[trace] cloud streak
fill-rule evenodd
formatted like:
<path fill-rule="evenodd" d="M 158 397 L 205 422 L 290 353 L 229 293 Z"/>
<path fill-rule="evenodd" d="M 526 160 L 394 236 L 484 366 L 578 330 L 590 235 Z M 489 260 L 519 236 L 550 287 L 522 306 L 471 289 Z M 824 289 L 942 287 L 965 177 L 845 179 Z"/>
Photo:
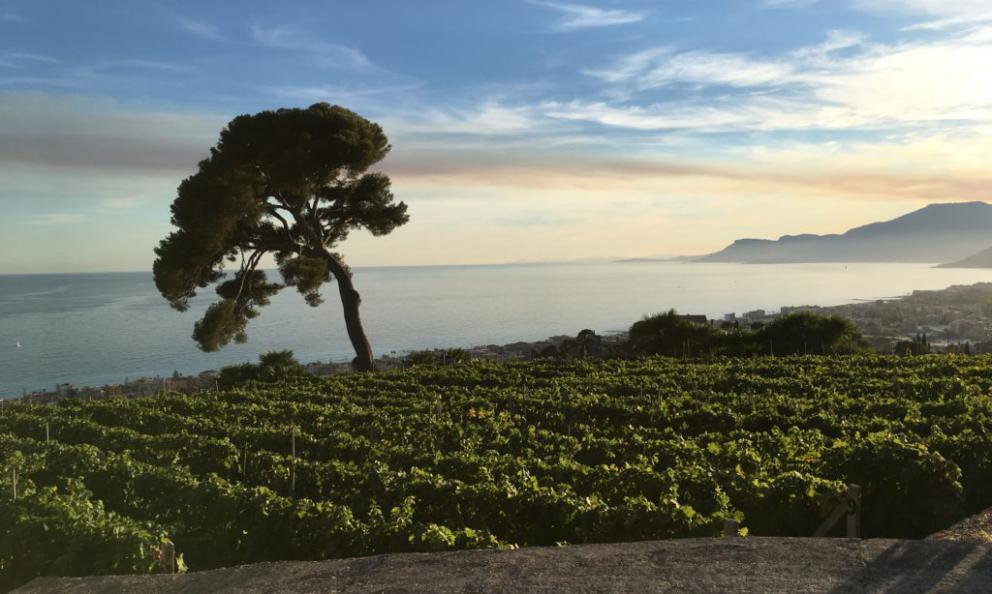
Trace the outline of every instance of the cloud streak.
<path fill-rule="evenodd" d="M 772 58 L 698 51 L 678 52 L 666 46 L 625 55 L 606 68 L 586 71 L 588 75 L 610 85 L 616 97 L 635 99 L 647 90 L 688 88 L 686 96 L 649 104 L 630 100 L 617 102 L 581 100 L 545 103 L 549 117 L 598 123 L 603 125 L 642 130 L 693 129 L 704 131 L 737 130 L 794 130 L 897 129 L 938 123 L 957 126 L 992 125 L 992 79 L 981 74 L 992 61 L 992 30 L 981 29 L 955 38 L 873 45 L 855 32 L 832 32 L 824 42 Z"/>
<path fill-rule="evenodd" d="M 46 213 L 29 220 L 26 224 L 33 225 L 64 225 L 80 223 L 85 219 L 84 215 L 80 213 L 72 213 L 54 212 L 52 213 Z"/>
<path fill-rule="evenodd" d="M 932 20 L 924 21 L 906 28 L 910 31 L 919 30 L 940 30 L 963 27 L 970 28 L 992 20 L 992 8 L 986 0 L 853 0 L 854 5 L 866 12 L 881 13 L 901 13 L 913 16 L 934 17 Z"/>
<path fill-rule="evenodd" d="M 589 190 L 623 195 L 633 191 L 658 196 L 710 196 L 715 198 L 732 194 L 778 196 L 792 200 L 800 197 L 834 199 L 892 201 L 958 201 L 985 197 L 992 181 L 992 174 L 983 167 L 979 156 L 974 162 L 934 162 L 934 155 L 964 149 L 970 155 L 981 155 L 992 149 L 992 139 L 974 138 L 963 142 L 943 137 L 931 137 L 908 144 L 852 144 L 823 147 L 805 145 L 772 150 L 731 151 L 716 159 L 657 156 L 560 155 L 521 150 L 496 155 L 482 148 L 455 152 L 440 150 L 402 150 L 391 156 L 384 168 L 394 179 L 398 188 L 512 188 L 516 190 Z"/>
<path fill-rule="evenodd" d="M 326 66 L 356 70 L 369 70 L 373 68 L 373 64 L 367 56 L 359 49 L 339 44 L 328 42 L 313 36 L 306 31 L 291 25 L 282 25 L 267 27 L 253 25 L 250 29 L 252 40 L 261 45 L 270 48 L 303 52 L 319 59 L 320 63 Z"/>
<path fill-rule="evenodd" d="M 761 0 L 762 6 L 773 9 L 780 8 L 793 8 L 809 6 L 814 4 L 818 4 L 821 0 Z"/>
<path fill-rule="evenodd" d="M 647 13 L 620 9 L 606 9 L 588 5 L 571 3 L 540 0 L 530 0 L 532 4 L 548 8 L 558 12 L 562 15 L 553 25 L 554 30 L 563 32 L 636 23 L 647 19 Z"/>
<path fill-rule="evenodd" d="M 177 21 L 180 28 L 184 31 L 195 36 L 208 41 L 223 41 L 224 39 L 219 30 L 215 25 L 206 22 L 185 18 L 179 18 Z"/>
<path fill-rule="evenodd" d="M 4 51 L 0 53 L 0 67 L 19 68 L 41 64 L 57 64 L 58 60 L 49 56 L 27 52 L 9 51 Z"/>

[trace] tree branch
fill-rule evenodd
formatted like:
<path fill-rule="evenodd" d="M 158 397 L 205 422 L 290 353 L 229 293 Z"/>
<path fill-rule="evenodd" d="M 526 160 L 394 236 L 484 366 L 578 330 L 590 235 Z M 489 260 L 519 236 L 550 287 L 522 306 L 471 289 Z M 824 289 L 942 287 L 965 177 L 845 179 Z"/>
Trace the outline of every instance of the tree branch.
<path fill-rule="evenodd" d="M 279 214 L 275 205 L 270 205 L 270 208 L 267 209 L 267 213 L 279 221 L 282 225 L 286 233 L 286 237 L 288 242 L 299 250 L 300 246 L 294 238 L 290 227 L 286 218 Z"/>
<path fill-rule="evenodd" d="M 254 271 L 261 257 L 265 252 L 262 250 L 256 250 L 249 258 L 247 265 L 242 261 L 241 273 L 241 280 L 238 292 L 235 297 L 234 301 L 238 303 L 245 287 L 245 282 L 248 277 L 248 273 Z M 242 259 L 243 261 L 243 251 L 242 253 Z"/>

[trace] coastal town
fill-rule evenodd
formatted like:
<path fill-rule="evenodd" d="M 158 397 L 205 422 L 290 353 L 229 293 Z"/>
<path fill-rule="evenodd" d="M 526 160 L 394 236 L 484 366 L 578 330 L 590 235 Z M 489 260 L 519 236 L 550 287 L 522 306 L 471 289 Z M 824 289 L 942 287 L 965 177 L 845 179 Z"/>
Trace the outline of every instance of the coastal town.
<path fill-rule="evenodd" d="M 746 312 L 739 315 L 732 313 L 725 315 L 720 324 L 765 324 L 783 315 L 801 312 L 810 312 L 826 316 L 836 315 L 851 320 L 878 352 L 891 352 L 898 342 L 924 335 L 932 348 L 940 350 L 955 349 L 968 345 L 973 352 L 992 352 L 992 283 L 977 284 L 953 286 L 943 290 L 927 291 L 917 290 L 907 296 L 827 307 L 817 306 L 797 306 L 783 307 L 778 313 L 770 313 L 760 310 Z"/>

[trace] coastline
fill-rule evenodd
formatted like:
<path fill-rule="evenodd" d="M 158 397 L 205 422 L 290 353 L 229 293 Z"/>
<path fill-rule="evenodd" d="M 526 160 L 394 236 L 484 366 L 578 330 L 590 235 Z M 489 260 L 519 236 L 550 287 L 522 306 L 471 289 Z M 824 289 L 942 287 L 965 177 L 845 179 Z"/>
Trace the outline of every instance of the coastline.
<path fill-rule="evenodd" d="M 702 314 L 723 323 L 730 308 L 739 308 L 731 320 L 748 324 L 774 319 L 763 304 L 820 304 L 788 307 L 854 318 L 868 336 L 906 336 L 922 330 L 932 341 L 989 341 L 986 329 L 992 321 L 980 312 L 939 312 L 927 317 L 908 311 L 897 314 L 912 324 L 892 324 L 874 296 L 913 295 L 915 288 L 942 290 L 988 278 L 987 274 L 937 272 L 917 267 L 801 265 L 754 267 L 670 262 L 638 265 L 444 267 L 443 272 L 406 271 L 369 273 L 361 283 L 370 332 L 382 367 L 412 351 L 440 348 L 479 349 L 478 345 L 508 345 L 520 341 L 535 343 L 590 327 L 602 335 L 624 330 L 643 316 L 672 308 L 684 314 Z M 80 386 L 126 386 L 147 379 L 129 392 L 151 391 L 147 384 L 165 385 L 177 369 L 183 378 L 254 360 L 263 352 L 292 349 L 299 360 L 339 366 L 352 359 L 334 302 L 312 311 L 293 293 L 280 294 L 251 329 L 251 343 L 205 354 L 187 346 L 194 320 L 212 297 L 204 293 L 185 317 L 170 311 L 146 279 L 148 273 L 131 274 L 114 281 L 89 280 L 76 284 L 45 278 L 0 294 L 0 393 L 4 399 L 53 390 L 67 382 Z M 901 303 L 884 296 L 881 302 Z"/>
<path fill-rule="evenodd" d="M 882 352 L 899 340 L 919 334 L 927 336 L 931 345 L 948 350 L 955 345 L 968 344 L 968 352 L 992 352 L 992 282 L 967 285 L 955 285 L 939 291 L 918 290 L 904 296 L 835 306 L 784 306 L 777 313 L 760 310 L 725 314 L 722 320 L 686 314 L 690 317 L 702 318 L 707 324 L 726 329 L 734 326 L 765 324 L 783 315 L 801 312 L 810 312 L 826 316 L 838 315 L 854 322 L 876 349 Z M 33 402 L 51 402 L 66 398 L 132 397 L 154 394 L 162 391 L 199 392 L 216 388 L 219 370 L 214 369 L 191 375 L 176 373 L 169 377 L 143 377 L 120 384 L 91 387 L 78 387 L 71 384 L 61 384 L 53 391 L 33 391 L 6 399 Z M 548 347 L 557 347 L 572 336 L 557 335 L 538 341 L 518 341 L 500 345 L 492 344 L 460 349 L 468 358 L 503 362 L 532 358 Z M 304 364 L 306 373 L 315 376 L 327 376 L 353 372 L 348 362 L 317 362 Z M 381 370 L 399 369 L 409 365 L 408 358 L 414 350 L 376 357 L 377 368 Z M 626 333 L 616 332 L 603 335 L 606 340 L 621 341 Z M 450 349 L 438 348 L 427 352 L 442 353 Z"/>

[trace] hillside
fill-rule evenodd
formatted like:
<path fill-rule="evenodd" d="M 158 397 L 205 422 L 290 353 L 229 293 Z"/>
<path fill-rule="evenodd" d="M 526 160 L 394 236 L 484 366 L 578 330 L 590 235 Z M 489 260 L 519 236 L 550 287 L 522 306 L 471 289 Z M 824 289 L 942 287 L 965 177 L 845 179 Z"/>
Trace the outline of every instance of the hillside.
<path fill-rule="evenodd" d="M 992 244 L 992 205 L 982 202 L 934 204 L 890 221 L 870 224 L 852 229 L 842 234 L 824 235 L 787 235 L 776 240 L 740 239 L 721 251 L 696 259 L 703 262 L 777 263 L 802 262 L 918 262 L 935 263 L 954 262 L 973 254 Z"/>
<path fill-rule="evenodd" d="M 992 505 L 992 357 L 813 356 L 684 362 L 672 359 L 538 361 L 505 365 L 485 363 L 411 369 L 375 375 L 356 374 L 203 394 L 63 402 L 55 406 L 8 402 L 0 416 L 0 588 L 19 585 L 38 575 L 152 573 L 171 563 L 172 549 L 193 571 L 273 560 L 317 560 L 402 552 L 536 546 L 717 536 L 727 518 L 736 518 L 751 535 L 810 536 L 851 481 L 864 487 L 862 534 L 867 537 L 919 538 Z"/>
<path fill-rule="evenodd" d="M 957 261 L 943 264 L 938 267 L 942 268 L 992 268 L 992 246 L 982 251 Z"/>

